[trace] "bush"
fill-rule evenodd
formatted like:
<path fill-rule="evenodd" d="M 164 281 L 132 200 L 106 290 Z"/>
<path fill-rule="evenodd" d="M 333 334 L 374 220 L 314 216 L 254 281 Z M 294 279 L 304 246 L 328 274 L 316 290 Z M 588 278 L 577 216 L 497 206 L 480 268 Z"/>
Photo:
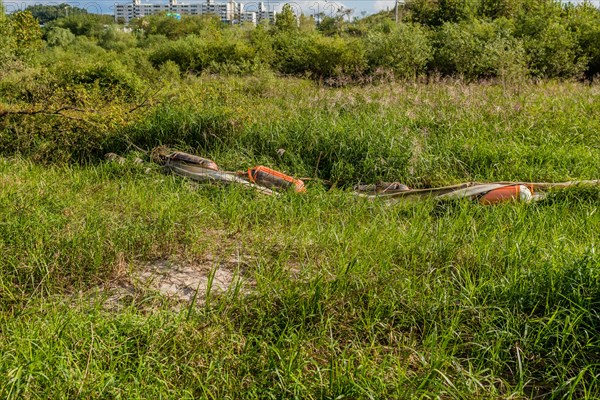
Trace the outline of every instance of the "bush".
<path fill-rule="evenodd" d="M 168 61 L 172 61 L 178 65 L 182 72 L 199 72 L 209 68 L 216 71 L 231 71 L 244 73 L 254 70 L 256 62 L 254 49 L 249 45 L 241 41 L 225 40 L 207 41 L 194 36 L 189 36 L 173 42 L 162 44 L 151 53 L 149 58 L 153 65 L 158 66 L 163 64 Z"/>
<path fill-rule="evenodd" d="M 440 26 L 447 22 L 456 23 L 466 20 L 470 20 L 473 16 L 474 7 L 472 2 L 464 0 L 408 0 L 406 3 L 406 8 L 408 12 L 407 20 L 429 26 Z"/>
<path fill-rule="evenodd" d="M 179 39 L 190 35 L 194 35 L 205 38 L 210 38 L 219 37 L 222 24 L 218 16 L 211 15 L 197 16 L 183 15 L 180 20 L 168 16 L 164 14 L 159 14 L 136 19 L 131 22 L 131 25 L 134 30 L 143 32 L 146 36 L 155 35 L 162 35 L 173 40 Z"/>
<path fill-rule="evenodd" d="M 0 57 L 8 58 L 15 57 L 24 60 L 29 60 L 43 46 L 42 37 L 42 32 L 36 19 L 29 12 L 23 11 L 12 13 L 7 19 L 0 20 L 0 33 L 3 37 L 0 41 Z"/>
<path fill-rule="evenodd" d="M 130 33 L 125 31 L 118 26 L 114 25 L 110 25 L 101 33 L 99 37 L 98 44 L 105 49 L 109 50 L 113 50 L 118 52 L 122 52 L 130 48 L 135 47 L 137 41 L 135 37 Z"/>
<path fill-rule="evenodd" d="M 592 77 L 596 75 L 600 74 L 600 9 L 588 4 L 584 4 L 579 6 L 567 8 L 568 15 L 567 19 L 568 23 L 568 29 L 575 34 L 579 48 L 579 57 L 585 57 L 588 62 L 587 68 L 585 72 L 588 77 Z"/>
<path fill-rule="evenodd" d="M 512 36 L 510 23 L 504 19 L 500 19 L 493 22 L 485 22 L 477 20 L 467 23 L 456 24 L 450 23 L 444 24 L 437 34 L 435 58 L 433 66 L 448 75 L 457 74 L 461 75 L 468 79 L 473 79 L 485 77 L 509 77 L 522 76 L 526 73 L 525 64 L 525 52 L 521 41 Z"/>
<path fill-rule="evenodd" d="M 64 18 L 60 18 L 47 24 L 50 28 L 54 26 L 70 30 L 75 35 L 97 38 L 105 31 L 105 26 L 114 23 L 113 19 L 110 15 L 88 14 L 74 14 Z"/>
<path fill-rule="evenodd" d="M 86 91 L 94 91 L 108 99 L 113 99 L 116 97 L 128 99 L 133 98 L 142 91 L 143 85 L 142 80 L 117 60 L 113 60 L 109 59 L 102 61 L 93 58 L 81 60 L 75 60 L 67 58 L 55 66 L 50 67 L 50 73 L 54 78 L 56 86 L 69 90 L 74 90 L 80 88 Z"/>
<path fill-rule="evenodd" d="M 418 75 L 425 72 L 427 64 L 431 59 L 433 53 L 431 43 L 426 31 L 420 25 L 402 24 L 388 33 L 380 31 L 374 31 L 368 34 L 365 40 L 366 55 L 371 72 L 375 71 L 380 68 L 391 69 L 396 76 L 403 78 L 414 78 Z"/>
<path fill-rule="evenodd" d="M 48 30 L 45 36 L 46 41 L 49 46 L 54 47 L 65 47 L 71 44 L 75 41 L 76 36 L 69 30 L 64 28 L 57 27 L 53 27 Z"/>
<path fill-rule="evenodd" d="M 577 37 L 575 33 L 567 29 L 564 25 L 559 22 L 552 22 L 539 34 L 533 37 L 528 38 L 525 42 L 530 68 L 535 75 L 543 77 L 580 77 L 587 68 L 587 57 L 581 54 L 581 50 L 578 44 Z"/>
<path fill-rule="evenodd" d="M 356 77 L 362 75 L 366 66 L 364 50 L 360 41 L 335 37 L 325 37 L 315 34 L 282 33 L 276 37 L 274 45 L 276 56 L 275 66 L 278 71 L 288 74 L 308 74 L 320 79 L 350 77 Z"/>

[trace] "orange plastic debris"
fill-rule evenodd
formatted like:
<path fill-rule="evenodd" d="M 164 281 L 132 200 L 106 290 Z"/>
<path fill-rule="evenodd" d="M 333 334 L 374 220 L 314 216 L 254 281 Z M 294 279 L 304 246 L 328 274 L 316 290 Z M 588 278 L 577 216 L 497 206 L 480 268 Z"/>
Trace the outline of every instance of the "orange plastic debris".
<path fill-rule="evenodd" d="M 306 190 L 303 181 L 294 178 L 269 168 L 262 166 L 258 166 L 248 170 L 248 177 L 251 182 L 270 188 L 286 189 L 293 187 L 296 192 L 305 192 Z"/>
<path fill-rule="evenodd" d="M 511 185 L 492 190 L 488 192 L 479 198 L 480 203 L 488 205 L 517 200 L 528 201 L 532 199 L 533 188 L 530 189 L 523 185 Z"/>

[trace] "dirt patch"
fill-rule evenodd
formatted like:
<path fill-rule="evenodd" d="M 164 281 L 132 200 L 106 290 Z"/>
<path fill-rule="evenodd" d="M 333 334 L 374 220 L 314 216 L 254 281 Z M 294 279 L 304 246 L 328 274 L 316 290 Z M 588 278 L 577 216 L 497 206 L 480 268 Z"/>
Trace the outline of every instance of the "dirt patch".
<path fill-rule="evenodd" d="M 204 304 L 210 288 L 210 295 L 219 295 L 235 288 L 243 293 L 247 293 L 253 285 L 253 281 L 245 277 L 246 263 L 234 258 L 223 261 L 214 260 L 209 257 L 200 262 L 190 263 L 177 262 L 163 259 L 137 266 L 133 266 L 123 271 L 115 281 L 105 284 L 101 288 L 97 288 L 94 292 L 104 294 L 104 307 L 112 310 L 120 308 L 129 304 L 143 302 L 147 299 L 166 300 L 175 306 L 187 305 L 194 300 L 197 305 Z"/>
<path fill-rule="evenodd" d="M 210 283 L 211 292 L 219 293 L 227 291 L 236 278 L 235 272 L 222 265 L 218 265 L 211 269 L 205 266 L 189 265 L 180 265 L 171 263 L 167 261 L 160 261 L 147 266 L 136 273 L 132 274 L 135 281 L 144 288 L 156 291 L 162 295 L 170 298 L 185 301 L 192 301 L 194 297 L 202 299 L 206 296 Z"/>

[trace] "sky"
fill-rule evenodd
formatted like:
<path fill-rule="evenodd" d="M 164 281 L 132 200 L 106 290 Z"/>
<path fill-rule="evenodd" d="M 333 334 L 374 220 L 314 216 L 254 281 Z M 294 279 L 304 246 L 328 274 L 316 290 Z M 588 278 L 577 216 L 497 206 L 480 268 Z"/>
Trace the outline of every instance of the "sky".
<path fill-rule="evenodd" d="M 394 7 L 395 0 L 263 0 L 264 3 L 277 11 L 286 3 L 290 3 L 295 10 L 301 10 L 304 14 L 313 15 L 322 12 L 328 15 L 335 14 L 336 10 L 341 6 L 345 8 L 354 10 L 353 16 L 358 17 Z M 113 14 L 114 8 L 114 3 L 127 3 L 131 0 L 16 0 L 4 0 L 4 5 L 7 12 L 11 12 L 23 9 L 30 5 L 37 4 L 58 5 L 56 4 L 65 3 L 85 9 L 89 12 L 98 13 Z M 248 7 L 257 4 L 259 0 L 240 0 Z M 169 0 L 142 0 L 143 2 L 156 3 L 165 3 Z M 203 2 L 206 0 L 177 0 L 182 3 L 188 3 Z M 227 0 L 215 0 L 219 2 Z"/>

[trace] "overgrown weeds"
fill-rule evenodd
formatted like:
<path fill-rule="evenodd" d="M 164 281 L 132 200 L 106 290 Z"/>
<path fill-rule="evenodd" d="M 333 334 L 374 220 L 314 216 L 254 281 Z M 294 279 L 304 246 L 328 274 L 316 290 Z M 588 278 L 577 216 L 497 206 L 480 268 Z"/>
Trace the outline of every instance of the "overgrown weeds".
<path fill-rule="evenodd" d="M 371 397 L 434 396 L 483 398 L 514 397 L 596 397 L 598 353 L 598 258 L 596 233 L 599 222 L 597 189 L 572 189 L 552 195 L 547 202 L 489 207 L 459 201 L 441 212 L 435 202 L 389 204 L 359 200 L 341 191 L 326 193 L 315 188 L 304 196 L 263 197 L 239 188 L 192 187 L 185 181 L 134 163 L 103 162 L 94 166 L 43 166 L 15 158 L 2 160 L 0 206 L 4 211 L 0 231 L 2 294 L 1 388 L 3 396 L 134 396 L 151 393 L 176 397 Z M 202 306 L 175 313 L 168 308 L 147 309 L 152 297 L 138 298 L 111 314 L 84 293 L 118 273 L 124 261 L 133 270 L 166 255 L 182 260 L 200 258 L 207 254 L 234 255 L 248 260 L 244 274 L 256 282 L 250 294 L 231 289 Z"/>

